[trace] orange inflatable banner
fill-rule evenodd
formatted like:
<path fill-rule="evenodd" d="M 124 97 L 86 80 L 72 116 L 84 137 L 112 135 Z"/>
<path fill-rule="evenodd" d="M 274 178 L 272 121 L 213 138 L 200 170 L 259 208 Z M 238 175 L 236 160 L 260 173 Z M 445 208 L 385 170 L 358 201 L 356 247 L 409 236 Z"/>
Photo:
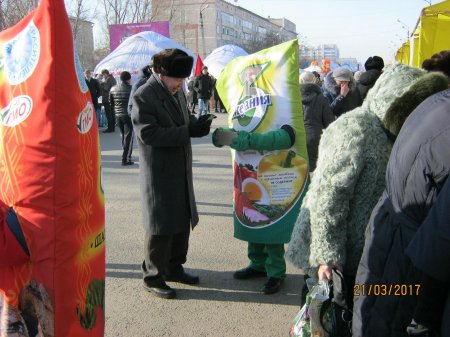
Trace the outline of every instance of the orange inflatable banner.
<path fill-rule="evenodd" d="M 73 41 L 69 20 L 62 0 L 41 0 L 39 7 L 12 28 L 0 32 L 0 274 L 0 337 L 104 336 L 104 293 L 105 277 L 104 194 L 101 186 L 98 130 L 93 105 Z"/>

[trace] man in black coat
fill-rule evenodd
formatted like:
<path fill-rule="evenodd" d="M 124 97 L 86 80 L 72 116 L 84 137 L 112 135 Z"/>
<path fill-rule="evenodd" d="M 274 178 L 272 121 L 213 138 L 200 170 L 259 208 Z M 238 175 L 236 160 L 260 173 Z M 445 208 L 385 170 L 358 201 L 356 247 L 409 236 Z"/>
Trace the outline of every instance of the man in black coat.
<path fill-rule="evenodd" d="M 110 91 L 109 100 L 112 107 L 120 130 L 123 150 L 122 157 L 122 166 L 133 165 L 134 163 L 131 159 L 133 144 L 133 128 L 131 118 L 128 113 L 128 104 L 132 87 L 130 83 L 131 79 L 131 74 L 127 71 L 123 71 L 120 75 L 121 83 L 112 87 Z"/>
<path fill-rule="evenodd" d="M 199 112 L 198 116 L 206 115 L 209 111 L 209 104 L 212 93 L 213 87 L 213 81 L 211 77 L 208 72 L 208 68 L 203 65 L 202 72 L 196 79 L 194 85 L 194 89 L 197 93 L 197 97 L 199 105 Z"/>
<path fill-rule="evenodd" d="M 101 95 L 100 85 L 97 79 L 93 78 L 91 75 L 91 71 L 89 70 L 85 70 L 85 80 L 90 92 L 95 111 L 99 109 L 98 97 L 102 96 Z"/>
<path fill-rule="evenodd" d="M 190 230 L 199 222 L 193 187 L 191 137 L 202 137 L 209 134 L 211 122 L 208 115 L 197 120 L 194 116 L 190 116 L 186 104 L 186 99 L 182 89 L 184 79 L 191 73 L 193 58 L 179 49 L 165 49 L 153 57 L 153 74 L 146 83 L 137 90 L 133 98 L 132 120 L 139 144 L 140 160 L 141 194 L 143 205 L 144 226 L 146 230 L 145 247 L 145 259 L 142 264 L 144 288 L 156 296 L 164 298 L 172 298 L 176 296 L 175 290 L 167 285 L 166 281 L 180 282 L 186 284 L 198 284 L 199 278 L 185 272 L 182 265 L 186 262 Z"/>

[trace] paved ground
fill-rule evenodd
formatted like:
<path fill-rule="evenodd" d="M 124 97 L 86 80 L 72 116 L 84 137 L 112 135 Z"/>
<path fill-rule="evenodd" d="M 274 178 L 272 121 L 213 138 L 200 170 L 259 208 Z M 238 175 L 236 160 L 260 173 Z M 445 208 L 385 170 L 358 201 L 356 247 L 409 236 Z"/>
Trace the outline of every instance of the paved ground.
<path fill-rule="evenodd" d="M 273 295 L 265 295 L 259 292 L 265 279 L 239 281 L 232 278 L 232 271 L 247 265 L 246 243 L 233 238 L 232 217 L 232 178 L 230 153 L 228 149 L 217 149 L 211 143 L 211 136 L 193 140 L 194 164 L 194 184 L 201 222 L 191 234 L 189 255 L 186 270 L 200 275 L 200 285 L 188 286 L 171 283 L 177 290 L 178 299 L 166 300 L 156 298 L 142 288 L 140 266 L 143 256 L 143 241 L 144 231 L 142 226 L 138 171 L 138 152 L 135 147 L 133 157 L 137 164 L 130 167 L 121 167 L 120 135 L 116 127 L 116 132 L 104 134 L 100 132 L 102 161 L 102 177 L 106 203 L 106 224 L 107 246 L 106 273 L 106 336 L 132 337 L 158 337 L 162 336 L 193 337 L 211 336 L 218 337 L 268 337 L 287 336 L 290 325 L 299 308 L 299 296 L 303 278 L 297 269 L 288 264 L 288 275 L 281 291 Z M 213 122 L 213 126 L 226 126 L 225 114 L 217 114 L 218 118 Z"/>

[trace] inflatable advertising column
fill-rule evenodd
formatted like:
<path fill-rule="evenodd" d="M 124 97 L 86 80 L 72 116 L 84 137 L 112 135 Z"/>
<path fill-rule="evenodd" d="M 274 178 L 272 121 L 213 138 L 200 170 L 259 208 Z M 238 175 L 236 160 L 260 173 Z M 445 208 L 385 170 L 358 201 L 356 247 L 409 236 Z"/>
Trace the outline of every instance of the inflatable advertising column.
<path fill-rule="evenodd" d="M 290 241 L 292 229 L 298 214 L 308 179 L 308 161 L 299 81 L 298 44 L 296 39 L 247 56 L 235 58 L 224 69 L 217 81 L 218 92 L 228 112 L 229 127 L 236 131 L 264 135 L 287 126 L 294 130 L 295 140 L 290 147 L 279 150 L 270 150 L 261 145 L 245 151 L 232 151 L 234 182 L 234 234 L 236 238 L 254 243 L 273 244 L 286 243 Z"/>
<path fill-rule="evenodd" d="M 40 6 L 15 26 L 0 32 L 0 267 L 0 337 L 63 337 L 104 336 L 104 293 L 105 275 L 104 196 L 100 179 L 99 141 L 94 109 L 79 60 L 73 45 L 73 37 L 63 0 L 40 0 Z"/>

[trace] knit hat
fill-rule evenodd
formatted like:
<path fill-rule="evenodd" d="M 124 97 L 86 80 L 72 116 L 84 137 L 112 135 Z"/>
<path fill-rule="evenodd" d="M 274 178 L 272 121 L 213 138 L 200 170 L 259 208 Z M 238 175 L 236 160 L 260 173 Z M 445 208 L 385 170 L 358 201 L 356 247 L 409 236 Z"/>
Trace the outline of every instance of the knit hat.
<path fill-rule="evenodd" d="M 335 80 L 344 81 L 348 81 L 348 82 L 352 81 L 353 77 L 352 72 L 348 69 L 344 67 L 341 67 L 334 70 L 332 75 Z"/>
<path fill-rule="evenodd" d="M 302 73 L 301 72 L 300 79 L 300 84 L 311 83 L 315 83 L 315 80 L 316 78 L 313 73 L 306 71 Z"/>
<path fill-rule="evenodd" d="M 173 49 L 165 49 L 158 53 L 154 55 L 153 60 L 153 67 L 155 72 L 169 77 L 180 78 L 184 78 L 188 77 L 191 73 L 193 64 L 193 58 L 183 51 L 174 47 Z"/>
<path fill-rule="evenodd" d="M 367 70 L 375 69 L 381 71 L 384 67 L 384 62 L 382 58 L 378 56 L 372 56 L 374 57 L 369 57 L 366 61 L 364 65 L 364 66 L 367 72 Z"/>

